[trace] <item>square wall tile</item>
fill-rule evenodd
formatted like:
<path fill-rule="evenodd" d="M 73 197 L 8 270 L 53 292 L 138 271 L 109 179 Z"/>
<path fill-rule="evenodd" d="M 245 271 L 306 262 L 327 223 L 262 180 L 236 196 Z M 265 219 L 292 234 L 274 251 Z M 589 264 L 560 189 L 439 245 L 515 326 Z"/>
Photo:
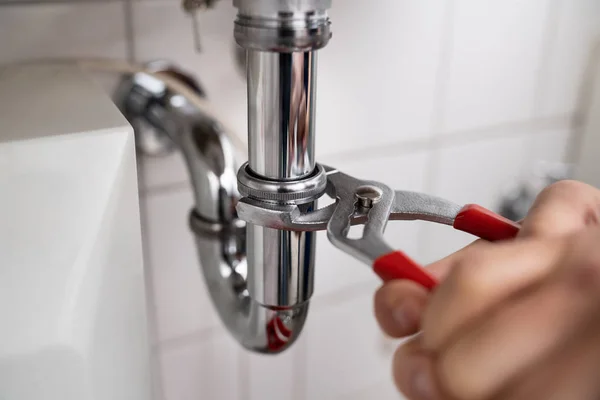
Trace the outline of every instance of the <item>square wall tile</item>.
<path fill-rule="evenodd" d="M 341 304 L 312 309 L 305 328 L 306 341 L 307 375 L 306 400 L 325 400 L 347 398 L 352 394 L 370 387 L 388 377 L 391 385 L 391 359 L 395 346 L 391 347 L 383 346 L 384 337 L 377 324 L 373 314 L 373 291 L 358 292 L 352 300 Z"/>
<path fill-rule="evenodd" d="M 298 399 L 298 392 L 303 389 L 299 386 L 301 383 L 298 376 L 299 370 L 305 366 L 302 358 L 304 357 L 303 334 L 293 346 L 281 354 L 273 355 L 265 355 L 244 351 L 242 356 L 247 367 L 248 381 L 248 392 L 244 398 L 250 400 L 279 399 L 293 400 Z"/>
<path fill-rule="evenodd" d="M 543 79 L 539 99 L 539 112 L 541 116 L 548 116 L 572 113 L 577 109 L 581 91 L 585 89 L 584 77 L 590 66 L 594 62 L 593 57 L 598 55 L 593 52 L 594 46 L 600 46 L 600 2 L 596 0 L 559 0 L 555 12 L 558 16 L 556 29 L 552 34 L 552 41 L 546 63 L 541 70 Z"/>
<path fill-rule="evenodd" d="M 178 184 L 189 182 L 189 173 L 182 154 L 178 149 L 168 154 L 154 156 L 139 154 L 140 176 L 140 189 L 146 191 L 152 191 L 153 189 L 169 187 Z"/>
<path fill-rule="evenodd" d="M 133 2 L 133 10 L 136 59 L 141 63 L 161 59 L 172 62 L 179 68 L 194 76 L 205 90 L 208 99 L 217 111 L 225 119 L 224 123 L 234 131 L 230 132 L 245 143 L 247 128 L 246 116 L 247 112 L 246 85 L 244 75 L 235 62 L 235 46 L 233 36 L 233 27 L 236 11 L 231 2 L 220 1 L 215 8 L 199 13 L 202 51 L 198 54 L 195 50 L 191 18 L 182 10 L 180 2 L 149 1 Z M 188 180 L 187 172 L 180 154 L 176 153 L 166 157 L 144 158 L 143 167 L 146 187 L 153 187 Z"/>
<path fill-rule="evenodd" d="M 441 150 L 435 157 L 435 183 L 433 187 L 433 194 L 461 204 L 475 203 L 497 212 L 499 203 L 505 192 L 517 179 L 521 178 L 528 154 L 530 139 L 528 134 L 524 133 L 520 136 L 488 140 L 449 147 Z M 427 224 L 424 230 L 424 244 L 422 256 L 425 261 L 432 262 L 440 259 L 463 247 L 474 240 L 474 236 L 455 230 L 450 227 L 437 224 Z"/>
<path fill-rule="evenodd" d="M 573 134 L 571 130 L 567 128 L 558 128 L 556 129 L 544 130 L 531 135 L 529 139 L 529 150 L 526 159 L 526 165 L 523 173 L 528 173 L 535 172 L 535 168 L 541 163 L 547 163 L 551 164 L 568 162 L 572 151 L 572 144 Z"/>
<path fill-rule="evenodd" d="M 213 400 L 236 400 L 240 397 L 239 388 L 240 377 L 239 370 L 239 345 L 230 337 L 228 332 L 223 331 L 220 335 L 184 344 L 180 346 L 161 349 L 162 378 L 163 382 L 164 400 L 196 400 L 200 399 Z"/>
<path fill-rule="evenodd" d="M 152 352 L 150 361 L 151 363 L 151 370 L 150 377 L 152 388 L 152 396 L 151 400 L 165 400 L 162 384 L 162 376 L 163 372 L 161 367 L 159 351 L 154 348 Z"/>
<path fill-rule="evenodd" d="M 124 58 L 126 54 L 124 9 L 120 2 L 102 2 L 100 3 L 71 3 L 3 6 L 0 16 L 0 62 L 4 63 L 43 58 L 70 57 L 107 57 Z"/>
<path fill-rule="evenodd" d="M 148 256 L 156 316 L 158 342 L 187 335 L 215 327 L 220 327 L 221 323 L 212 304 L 200 267 L 192 232 L 188 229 L 188 214 L 193 206 L 193 198 L 190 190 L 177 191 L 146 196 L 146 220 L 145 245 Z"/>
<path fill-rule="evenodd" d="M 395 386 L 391 376 L 387 376 L 386 379 L 350 394 L 338 397 L 337 400 L 363 400 L 367 399 L 388 400 L 409 400 L 401 394 Z"/>
<path fill-rule="evenodd" d="M 383 156 L 349 162 L 336 163 L 336 167 L 342 171 L 361 179 L 377 180 L 397 190 L 423 191 L 425 178 L 427 171 L 428 152 L 418 152 L 418 153 L 395 156 Z M 342 290 L 356 284 L 371 282 L 375 288 L 381 282 L 368 266 L 334 247 L 328 240 L 325 232 L 319 232 L 317 236 L 318 240 L 316 258 L 315 285 L 315 296 L 320 297 Z M 420 223 L 405 221 L 392 221 L 387 225 L 385 237 L 390 245 L 402 250 L 413 257 L 418 258 Z"/>
<path fill-rule="evenodd" d="M 543 42 L 550 0 L 534 0 L 526 1 L 516 0 L 494 1 L 466 0 L 456 0 L 454 13 L 452 51 L 446 88 L 443 124 L 444 131 L 465 130 L 504 123 L 530 119 L 533 115 L 537 78 L 542 60 Z"/>
<path fill-rule="evenodd" d="M 119 2 L 96 2 L 92 3 L 75 2 L 71 3 L 36 4 L 15 4 L 3 6 L 0 12 L 0 64 L 37 59 L 54 58 L 102 57 L 126 59 L 125 21 L 123 4 Z M 109 74 L 93 74 L 103 87 L 110 92 L 114 87 L 116 80 Z"/>
<path fill-rule="evenodd" d="M 419 1 L 397 0 L 381 0 L 370 2 L 368 8 L 361 0 L 346 0 L 335 2 L 329 13 L 332 23 L 333 37 L 327 46 L 319 52 L 317 115 L 317 155 L 337 154 L 370 146 L 380 146 L 407 140 L 422 139 L 430 133 L 436 83 L 436 77 L 440 56 L 445 12 L 447 0 Z"/>

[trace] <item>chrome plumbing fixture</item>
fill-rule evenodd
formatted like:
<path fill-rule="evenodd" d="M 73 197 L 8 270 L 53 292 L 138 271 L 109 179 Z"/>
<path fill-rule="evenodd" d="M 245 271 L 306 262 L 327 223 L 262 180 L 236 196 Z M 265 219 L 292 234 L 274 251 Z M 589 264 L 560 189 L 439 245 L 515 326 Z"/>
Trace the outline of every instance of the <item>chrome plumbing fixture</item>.
<path fill-rule="evenodd" d="M 262 281 L 250 286 L 250 295 L 272 306 L 295 306 L 301 300 L 308 301 L 312 292 L 313 254 L 307 264 L 288 264 L 296 248 L 289 248 L 289 239 L 309 235 L 317 229 L 326 227 L 329 240 L 337 247 L 369 263 L 373 263 L 377 273 L 384 279 L 411 277 L 432 288 L 434 280 L 402 253 L 392 251 L 384 242 L 382 236 L 389 216 L 405 217 L 423 210 L 428 213 L 420 215 L 438 222 L 457 220 L 456 228 L 496 239 L 515 236 L 519 226 L 478 206 L 469 206 L 462 209 L 452 203 L 424 195 L 394 191 L 381 183 L 358 180 L 333 169 L 319 166 L 315 161 L 314 152 L 316 77 L 316 51 L 326 45 L 331 37 L 330 24 L 327 11 L 331 6 L 331 0 L 233 0 L 239 12 L 235 22 L 234 35 L 239 45 L 247 50 L 248 120 L 249 162 L 238 172 L 238 188 L 243 197 L 237 204 L 239 217 L 249 223 L 249 243 L 259 243 L 248 251 L 271 256 L 262 264 L 251 264 L 254 278 L 262 276 L 256 271 L 263 269 Z M 280 289 L 291 287 L 285 282 L 291 277 L 308 276 L 310 284 L 302 297 Z M 351 239 L 347 236 L 351 223 L 357 221 L 365 223 L 363 238 Z M 316 209 L 314 201 L 327 190 L 336 203 L 322 209 Z M 280 240 L 275 245 L 265 238 Z M 385 266 L 377 268 L 383 258 Z M 310 249 L 314 251 L 314 237 Z M 392 213 L 394 206 L 399 212 Z"/>
<path fill-rule="evenodd" d="M 313 291 L 316 231 L 327 230 L 329 240 L 338 248 L 373 266 L 375 272 L 383 279 L 412 279 L 431 289 L 437 282 L 406 255 L 390 248 L 382 238 L 388 219 L 419 219 L 446 224 L 490 240 L 510 239 L 520 230 L 518 225 L 476 205 L 461 207 L 445 200 L 418 193 L 395 191 L 382 183 L 357 179 L 332 168 L 319 165 L 315 160 L 315 111 L 317 51 L 327 44 L 331 36 L 327 10 L 331 5 L 331 0 L 233 0 L 238 10 L 234 31 L 235 40 L 246 52 L 248 111 L 248 161 L 238 169 L 234 149 L 222 125 L 203 110 L 198 100 L 194 106 L 180 95 L 170 92 L 153 76 L 141 72 L 126 79 L 121 86 L 121 107 L 134 126 L 140 120 L 161 133 L 150 140 L 139 139 L 138 143 L 157 143 L 156 137 L 167 136 L 184 155 L 190 173 L 196 203 L 190 214 L 190 226 L 195 235 L 202 271 L 214 304 L 223 322 L 235 338 L 246 348 L 263 353 L 277 353 L 286 349 L 296 340 L 304 325 Z M 364 224 L 363 236 L 355 240 L 347 236 L 352 224 Z M 316 208 L 317 198 L 329 195 L 335 202 L 321 209 Z M 194 83 L 167 68 L 165 72 L 173 74 L 194 88 Z"/>
<path fill-rule="evenodd" d="M 246 162 L 240 169 L 238 173 L 238 189 L 243 196 L 260 200 L 289 204 L 301 204 L 317 200 L 325 191 L 327 180 L 325 170 L 322 166 L 317 165 L 311 174 L 303 178 L 292 180 L 279 181 L 266 179 L 256 175 L 252 171 Z"/>
<path fill-rule="evenodd" d="M 177 148 L 184 157 L 190 177 L 195 203 L 189 215 L 189 225 L 195 236 L 195 242 L 204 279 L 214 305 L 222 321 L 235 338 L 246 348 L 260 353 L 277 353 L 290 346 L 303 326 L 308 308 L 307 302 L 302 302 L 295 307 L 271 307 L 258 301 L 250 296 L 249 285 L 252 263 L 257 262 L 261 263 L 266 257 L 257 252 L 248 258 L 246 252 L 248 235 L 246 223 L 237 217 L 235 206 L 240 197 L 237 189 L 236 174 L 239 165 L 236 160 L 236 152 L 228 132 L 224 131 L 222 125 L 179 94 L 169 91 L 162 82 L 149 74 L 137 73 L 123 79 L 117 89 L 116 103 L 135 129 L 139 153 L 153 156 L 166 154 Z M 202 97 L 203 92 L 199 84 L 185 74 L 163 62 L 153 62 L 148 65 L 149 71 L 166 73 L 177 78 Z M 300 251 L 305 251 L 311 256 L 312 249 L 306 239 L 308 235 L 289 235 L 294 237 L 303 236 L 295 241 L 290 241 L 288 251 L 297 251 L 298 259 L 289 264 L 308 265 Z M 305 282 L 305 277 L 297 277 L 297 281 Z M 260 249 L 255 242 L 254 247 Z"/>
<path fill-rule="evenodd" d="M 327 12 L 331 7 L 333 0 L 288 0 L 284 1 L 272 0 L 233 0 L 233 4 L 239 10 L 235 23 L 234 36 L 239 45 L 246 49 L 260 51 L 278 53 L 311 52 L 324 47 L 331 38 L 330 22 Z"/>
<path fill-rule="evenodd" d="M 190 173 L 196 204 L 190 215 L 191 227 L 195 234 L 202 270 L 214 304 L 222 320 L 236 339 L 246 348 L 263 353 L 275 353 L 285 350 L 296 340 L 304 324 L 313 290 L 314 265 L 316 237 L 314 232 L 295 232 L 248 224 L 236 217 L 235 205 L 240 197 L 236 178 L 237 164 L 230 138 L 219 123 L 175 93 L 170 92 L 149 74 L 138 73 L 126 79 L 119 88 L 119 102 L 124 113 L 135 126 L 145 125 L 154 128 L 142 130 L 138 142 L 158 153 L 168 151 L 171 142 L 182 152 Z M 246 72 L 248 92 L 248 161 L 243 169 L 247 174 L 246 185 L 240 188 L 246 193 L 271 204 L 293 203 L 306 213 L 315 209 L 315 200 L 324 189 L 324 172 L 316 165 L 314 155 L 314 139 L 317 50 L 325 46 L 331 37 L 330 24 L 327 12 L 332 0 L 233 0 L 238 11 L 233 37 L 246 53 Z"/>
<path fill-rule="evenodd" d="M 248 161 L 239 171 L 239 191 L 252 198 L 272 205 L 293 204 L 307 213 L 315 209 L 315 200 L 324 192 L 326 182 L 324 170 L 315 163 L 314 142 L 317 50 L 325 46 L 331 37 L 330 24 L 327 13 L 332 1 L 309 0 L 275 1 L 271 0 L 233 0 L 238 10 L 234 31 L 235 40 L 246 52 L 246 71 L 248 110 Z M 268 307 L 306 314 L 313 291 L 314 265 L 316 238 L 315 232 L 290 231 L 249 224 L 247 228 L 248 290 L 251 298 Z M 288 332 L 290 338 L 297 338 L 301 328 L 300 324 Z"/>
<path fill-rule="evenodd" d="M 198 11 L 205 10 L 214 7 L 219 0 L 183 0 L 182 5 L 183 9 L 189 14 L 192 20 L 192 27 L 194 43 L 196 51 L 198 53 L 202 50 L 201 42 L 200 23 L 199 25 Z"/>
<path fill-rule="evenodd" d="M 457 229 L 490 241 L 506 240 L 515 237 L 521 229 L 519 225 L 488 210 L 473 204 L 461 206 L 447 200 L 417 192 L 395 191 L 380 182 L 359 180 L 330 167 L 323 167 L 327 175 L 326 194 L 337 201 L 321 209 L 307 211 L 291 203 L 269 204 L 251 197 L 244 197 L 237 203 L 238 216 L 249 223 L 276 229 L 295 231 L 311 231 L 326 230 L 330 242 L 339 249 L 372 266 L 375 273 L 385 281 L 395 279 L 409 279 L 419 283 L 429 289 L 433 289 L 437 283 L 435 279 L 405 254 L 399 251 L 395 251 L 384 241 L 383 234 L 388 220 L 421 220 L 449 225 Z M 350 238 L 348 235 L 351 225 L 364 224 L 363 235 L 359 238 Z"/>

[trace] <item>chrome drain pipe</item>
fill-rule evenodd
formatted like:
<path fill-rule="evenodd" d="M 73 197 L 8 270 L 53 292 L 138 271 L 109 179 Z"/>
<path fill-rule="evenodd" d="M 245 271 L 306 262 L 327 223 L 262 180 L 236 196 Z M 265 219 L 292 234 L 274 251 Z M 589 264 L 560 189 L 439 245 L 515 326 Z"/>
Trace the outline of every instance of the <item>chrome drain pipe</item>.
<path fill-rule="evenodd" d="M 150 125 L 155 130 L 136 129 L 138 144 L 154 152 L 173 147 L 181 151 L 186 161 L 195 195 L 195 205 L 190 214 L 190 227 L 194 233 L 203 276 L 215 307 L 223 323 L 242 346 L 256 352 L 274 354 L 286 350 L 297 339 L 305 323 L 313 290 L 316 233 L 273 229 L 244 223 L 237 217 L 235 206 L 241 195 L 269 203 L 297 204 L 302 210 L 311 211 L 326 182 L 324 170 L 315 163 L 315 106 L 317 50 L 325 46 L 331 37 L 327 12 L 332 0 L 233 0 L 238 11 L 234 34 L 237 43 L 245 49 L 248 92 L 248 162 L 239 168 L 236 181 L 237 165 L 231 141 L 220 123 L 147 74 L 139 73 L 123 81 L 118 90 L 119 102 L 124 114 L 135 125 Z M 190 80 L 176 74 L 184 83 Z"/>
<path fill-rule="evenodd" d="M 315 113 L 317 50 L 326 45 L 331 35 L 327 13 L 332 1 L 311 1 L 233 0 L 239 13 L 235 25 L 235 37 L 238 44 L 246 50 L 247 91 L 248 95 L 248 163 L 242 167 L 239 174 L 247 182 L 252 182 L 253 193 L 244 192 L 245 185 L 238 185 L 241 195 L 249 195 L 259 201 L 288 203 L 292 202 L 307 210 L 313 209 L 318 193 L 300 198 L 294 196 L 318 179 L 315 160 Z M 285 310 L 302 310 L 301 314 L 305 317 L 313 290 L 313 284 L 316 243 L 316 233 L 277 230 L 249 224 L 247 230 L 248 262 L 248 291 L 253 299 L 268 307 Z M 298 324 L 289 333 L 291 337 L 297 337 L 302 326 Z M 286 191 L 282 187 L 296 184 L 296 190 Z"/>

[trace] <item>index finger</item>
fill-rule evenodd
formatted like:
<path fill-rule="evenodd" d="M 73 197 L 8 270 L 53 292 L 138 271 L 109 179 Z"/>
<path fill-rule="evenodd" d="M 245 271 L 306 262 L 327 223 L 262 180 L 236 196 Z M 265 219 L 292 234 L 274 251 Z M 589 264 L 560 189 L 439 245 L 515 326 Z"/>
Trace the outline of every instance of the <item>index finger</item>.
<path fill-rule="evenodd" d="M 393 280 L 386 283 L 377 290 L 374 297 L 374 314 L 382 330 L 391 337 L 399 338 L 414 334 L 420 330 L 421 318 L 428 301 L 430 292 L 415 282 L 404 280 Z M 476 241 L 458 252 L 428 266 L 426 270 L 440 282 L 444 279 L 462 252 L 486 244 L 482 241 Z"/>

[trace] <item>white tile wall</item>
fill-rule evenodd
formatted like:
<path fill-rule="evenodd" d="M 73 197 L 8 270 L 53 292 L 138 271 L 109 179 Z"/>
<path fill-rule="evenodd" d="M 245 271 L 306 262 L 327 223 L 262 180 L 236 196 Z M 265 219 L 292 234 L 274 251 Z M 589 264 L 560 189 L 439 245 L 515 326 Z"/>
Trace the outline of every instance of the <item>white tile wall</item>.
<path fill-rule="evenodd" d="M 202 34 L 201 40 L 202 52 L 196 54 L 193 41 L 191 19 L 181 10 L 180 1 L 141 1 L 133 3 L 133 29 L 135 37 L 135 49 L 136 57 L 141 63 L 159 59 L 165 59 L 194 74 L 205 90 L 214 107 L 219 113 L 227 116 L 227 124 L 240 139 L 246 141 L 246 91 L 245 80 L 234 62 L 233 21 L 235 17 L 235 11 L 231 1 L 223 1 L 209 13 L 199 14 L 199 24 Z M 165 158 L 144 158 L 143 168 L 146 179 L 145 188 L 152 188 L 176 182 L 188 181 L 184 163 L 180 155 L 176 153 Z"/>
<path fill-rule="evenodd" d="M 306 389 L 306 399 L 317 400 L 341 399 L 358 391 L 368 389 L 374 384 L 381 383 L 381 393 L 388 391 L 393 384 L 391 379 L 382 382 L 382 377 L 390 376 L 392 352 L 382 344 L 383 338 L 372 313 L 372 290 L 359 292 L 350 300 L 343 303 L 314 310 L 305 327 L 307 368 Z"/>
<path fill-rule="evenodd" d="M 305 338 L 303 337 L 289 350 L 277 356 L 254 354 L 247 352 L 243 354 L 242 359 L 246 364 L 248 379 L 246 390 L 244 398 L 250 400 L 274 399 L 278 398 L 294 400 L 299 400 L 303 399 L 303 390 L 302 379 L 304 372 L 301 367 L 305 365 Z"/>
<path fill-rule="evenodd" d="M 542 58 L 543 38 L 550 0 L 532 0 L 528 1 L 514 0 L 497 1 L 455 0 L 450 69 L 448 79 L 443 124 L 443 129 L 448 132 L 467 130 L 503 123 L 530 119 L 533 115 L 536 83 L 536 79 Z"/>
<path fill-rule="evenodd" d="M 218 316 L 214 310 L 199 268 L 197 256 L 192 234 L 188 230 L 187 220 L 189 211 L 193 205 L 192 193 L 188 188 L 184 190 L 151 196 L 146 199 L 146 210 L 148 217 L 146 231 L 148 244 L 149 262 L 148 266 L 152 277 L 156 308 L 159 340 L 168 340 L 219 326 Z"/>
<path fill-rule="evenodd" d="M 475 202 L 494 208 L 505 185 L 525 173 L 538 160 L 563 160 L 571 131 L 566 116 L 575 110 L 582 76 L 599 35 L 600 6 L 597 0 L 534 0 L 526 1 L 434 0 L 426 2 L 383 0 L 366 4 L 362 0 L 336 1 L 332 12 L 334 39 L 320 54 L 317 141 L 319 158 L 358 176 L 379 179 L 397 188 L 427 191 L 461 202 Z M 177 154 L 166 158 L 142 159 L 144 236 L 157 330 L 155 358 L 160 361 L 160 383 L 165 400 L 211 399 L 336 399 L 397 398 L 390 378 L 389 359 L 396 343 L 382 338 L 372 317 L 372 293 L 379 283 L 366 267 L 337 251 L 320 234 L 316 276 L 316 292 L 305 333 L 292 350 L 278 357 L 263 357 L 242 351 L 222 328 L 205 290 L 186 220 L 192 200 L 183 163 Z M 180 10 L 180 2 L 168 0 L 134 1 L 129 17 L 123 1 L 4 5 L 0 11 L 0 63 L 36 58 L 97 56 L 123 58 L 131 54 L 139 61 L 166 59 L 195 74 L 236 135 L 245 140 L 246 101 L 244 80 L 233 61 L 232 20 L 235 13 L 230 1 L 222 1 L 216 9 L 201 16 L 203 52 L 194 53 L 190 20 Z M 423 262 L 434 261 L 468 242 L 470 238 L 448 228 L 418 223 L 392 222 L 385 236 L 391 243 Z"/>
<path fill-rule="evenodd" d="M 126 56 L 124 5 L 118 1 L 109 3 L 49 4 L 15 6 L 4 6 L 0 15 L 0 39 L 1 59 L 3 63 L 43 58 L 99 56 L 122 58 Z"/>
<path fill-rule="evenodd" d="M 124 15 L 124 5 L 120 2 L 110 2 L 108 3 L 77 3 L 26 5 L 12 5 L 2 7 L 0 14 L 0 63 L 20 62 L 33 59 L 90 57 L 105 57 L 122 59 L 127 57 L 127 45 L 125 39 L 126 22 Z M 108 90 L 113 90 L 116 81 L 114 77 L 97 74 L 96 79 Z"/>
<path fill-rule="evenodd" d="M 356 391 L 338 398 L 338 400 L 363 400 L 367 399 L 388 400 L 403 400 L 406 398 L 399 394 L 395 386 L 390 384 L 390 378 L 386 377 L 387 379 L 375 383 L 370 386 Z"/>
<path fill-rule="evenodd" d="M 538 162 L 556 163 L 573 161 L 570 159 L 572 151 L 570 140 L 574 135 L 569 129 L 563 128 L 561 129 L 551 129 L 542 131 L 530 136 L 530 151 L 527 157 L 526 169 L 524 167 L 524 172 L 533 170 Z"/>
<path fill-rule="evenodd" d="M 497 209 L 500 197 L 505 191 L 510 183 L 520 176 L 527 154 L 528 137 L 524 134 L 518 136 L 458 145 L 442 149 L 437 152 L 435 166 L 435 178 L 431 193 L 438 196 L 452 200 L 459 204 L 476 203 L 491 209 Z M 427 239 L 424 252 L 428 262 L 435 261 L 467 244 L 474 239 L 471 235 L 456 231 L 449 227 L 432 224 L 427 224 L 425 228 L 425 235 Z"/>
<path fill-rule="evenodd" d="M 334 38 L 327 47 L 320 51 L 318 83 L 317 150 L 319 155 L 344 152 L 366 147 L 383 146 L 408 140 L 424 139 L 430 134 L 436 84 L 436 75 L 440 60 L 444 16 L 448 2 L 444 0 L 422 1 L 396 0 L 381 0 L 370 2 L 367 8 L 362 0 L 346 0 L 338 2 L 331 12 Z"/>
<path fill-rule="evenodd" d="M 240 378 L 238 366 L 239 362 L 237 345 L 225 331 L 220 334 L 208 337 L 200 341 L 193 341 L 180 345 L 166 348 L 161 351 L 163 382 L 163 390 L 165 399 L 187 400 L 198 400 L 237 399 L 240 394 L 239 386 Z"/>
<path fill-rule="evenodd" d="M 525 131 L 516 134 L 512 132 L 505 137 L 453 146 L 436 151 L 434 181 L 431 193 L 454 201 L 460 204 L 476 203 L 493 210 L 499 209 L 501 199 L 515 181 L 525 179 L 537 166 L 539 162 L 553 163 L 566 161 L 570 132 L 564 129 L 545 130 L 533 132 Z M 474 237 L 463 232 L 455 231 L 449 227 L 432 224 L 425 224 L 424 235 L 427 239 L 423 244 L 421 251 L 423 262 L 429 263 L 440 259 L 473 241 Z"/>
<path fill-rule="evenodd" d="M 541 87 L 539 111 L 542 115 L 557 115 L 561 113 L 574 113 L 578 105 L 579 92 L 582 88 L 583 77 L 591 64 L 598 63 L 600 55 L 600 2 L 593 0 L 560 0 L 555 11 L 557 18 L 556 25 L 549 33 L 549 38 L 552 42 L 546 61 L 541 70 L 544 78 Z M 596 47 L 595 52 L 591 51 Z"/>

